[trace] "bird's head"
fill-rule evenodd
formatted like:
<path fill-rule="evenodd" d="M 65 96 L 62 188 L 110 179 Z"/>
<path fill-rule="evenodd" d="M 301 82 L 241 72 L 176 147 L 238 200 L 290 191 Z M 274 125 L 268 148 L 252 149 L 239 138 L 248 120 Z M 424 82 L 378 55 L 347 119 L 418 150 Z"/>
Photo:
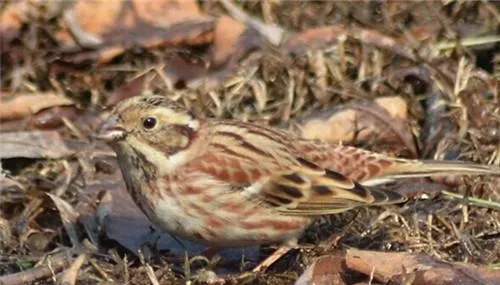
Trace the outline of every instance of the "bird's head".
<path fill-rule="evenodd" d="M 99 128 L 97 137 L 105 141 L 116 149 L 128 149 L 137 152 L 151 161 L 171 157 L 187 149 L 191 144 L 195 138 L 201 122 L 193 115 L 178 104 L 164 96 L 156 95 L 148 95 L 146 96 L 138 96 L 127 99 L 119 103 L 113 110 L 110 116 L 103 121 Z"/>

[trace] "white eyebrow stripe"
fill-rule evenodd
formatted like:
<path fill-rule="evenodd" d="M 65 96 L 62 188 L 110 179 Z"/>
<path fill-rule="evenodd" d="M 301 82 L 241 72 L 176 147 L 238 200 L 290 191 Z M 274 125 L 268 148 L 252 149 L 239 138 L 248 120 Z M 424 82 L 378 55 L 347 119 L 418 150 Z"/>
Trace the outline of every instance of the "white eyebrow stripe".
<path fill-rule="evenodd" d="M 199 123 L 198 120 L 192 118 L 189 114 L 181 112 L 175 112 L 167 108 L 158 108 L 151 113 L 156 116 L 161 120 L 159 121 L 163 121 L 168 124 L 177 124 L 186 125 L 193 129 L 197 129 L 199 127 Z"/>
<path fill-rule="evenodd" d="M 156 108 L 155 110 L 154 108 L 153 114 L 158 116 L 160 117 L 164 117 L 169 118 L 174 116 L 176 114 L 171 110 L 167 108 Z"/>

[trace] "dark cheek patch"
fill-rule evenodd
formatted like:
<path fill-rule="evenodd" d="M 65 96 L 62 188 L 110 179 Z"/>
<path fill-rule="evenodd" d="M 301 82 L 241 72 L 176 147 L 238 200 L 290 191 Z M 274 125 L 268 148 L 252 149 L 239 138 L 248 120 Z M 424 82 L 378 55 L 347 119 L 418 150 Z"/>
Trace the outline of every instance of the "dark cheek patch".
<path fill-rule="evenodd" d="M 148 132 L 141 132 L 141 137 L 151 146 L 165 154 L 169 156 L 172 155 L 189 147 L 195 137 L 195 131 L 187 126 L 183 125 L 170 125 L 168 126 L 161 126 L 154 131 Z"/>

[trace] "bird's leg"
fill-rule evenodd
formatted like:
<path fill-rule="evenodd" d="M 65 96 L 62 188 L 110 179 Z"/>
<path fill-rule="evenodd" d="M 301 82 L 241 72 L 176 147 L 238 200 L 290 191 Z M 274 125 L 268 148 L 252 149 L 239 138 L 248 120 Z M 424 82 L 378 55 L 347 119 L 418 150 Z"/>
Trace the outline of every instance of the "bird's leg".
<path fill-rule="evenodd" d="M 261 271 L 266 268 L 267 268 L 273 264 L 279 259 L 296 246 L 286 245 L 282 245 L 275 251 L 269 256 L 257 265 L 252 271 L 252 272 L 256 273 Z"/>

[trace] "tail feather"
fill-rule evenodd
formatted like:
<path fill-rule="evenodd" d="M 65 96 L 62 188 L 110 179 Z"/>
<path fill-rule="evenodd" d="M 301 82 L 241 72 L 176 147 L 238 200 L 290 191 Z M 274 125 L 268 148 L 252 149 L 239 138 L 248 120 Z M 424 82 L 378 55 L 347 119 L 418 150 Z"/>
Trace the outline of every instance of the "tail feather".
<path fill-rule="evenodd" d="M 378 189 L 370 189 L 370 191 L 374 198 L 374 201 L 370 204 L 373 205 L 384 205 L 401 203 L 407 201 L 407 197 L 404 195 L 395 191 Z"/>
<path fill-rule="evenodd" d="M 458 175 L 491 175 L 500 176 L 500 167 L 492 165 L 486 165 L 476 164 L 458 161 L 438 161 L 426 160 L 422 161 L 412 160 L 406 160 L 398 159 L 396 163 L 387 168 L 379 175 L 370 179 L 363 181 L 363 185 L 375 185 L 399 179 L 421 177 L 439 176 Z"/>

